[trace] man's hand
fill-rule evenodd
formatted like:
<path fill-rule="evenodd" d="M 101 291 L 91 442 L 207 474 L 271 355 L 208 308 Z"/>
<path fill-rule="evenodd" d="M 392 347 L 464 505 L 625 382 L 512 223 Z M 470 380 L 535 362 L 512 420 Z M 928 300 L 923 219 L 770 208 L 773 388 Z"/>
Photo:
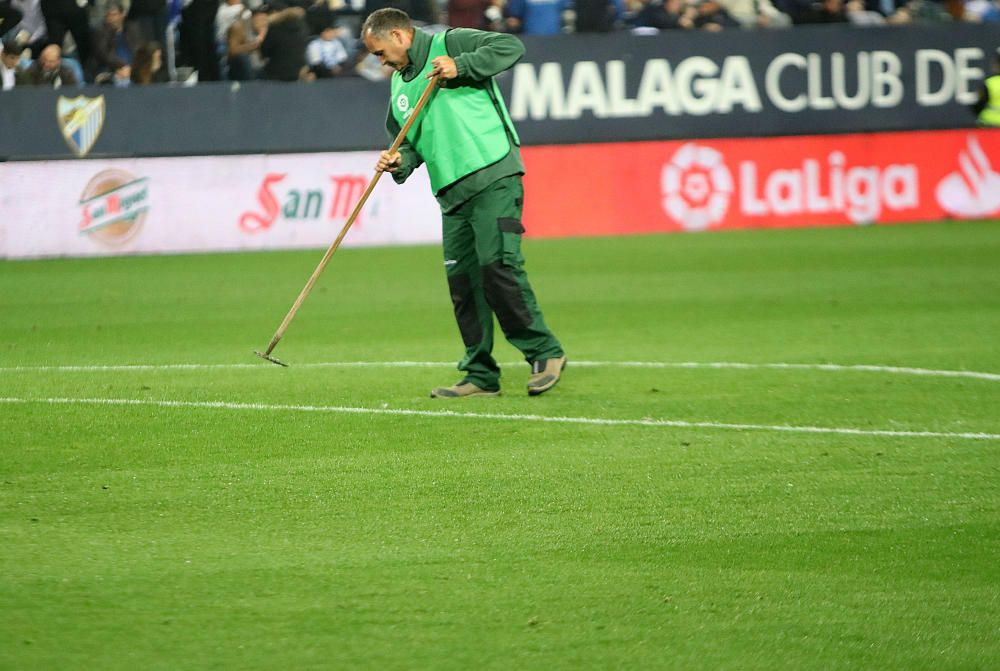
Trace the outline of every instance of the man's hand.
<path fill-rule="evenodd" d="M 425 78 L 429 79 L 436 75 L 440 75 L 441 80 L 454 79 L 457 75 L 457 67 L 454 60 L 448 56 L 440 56 L 435 58 L 431 61 L 432 69 Z"/>
<path fill-rule="evenodd" d="M 382 151 L 376 166 L 376 170 L 380 172 L 386 172 L 393 173 L 397 171 L 401 165 L 401 155 L 398 151 L 391 154 L 387 151 Z"/>

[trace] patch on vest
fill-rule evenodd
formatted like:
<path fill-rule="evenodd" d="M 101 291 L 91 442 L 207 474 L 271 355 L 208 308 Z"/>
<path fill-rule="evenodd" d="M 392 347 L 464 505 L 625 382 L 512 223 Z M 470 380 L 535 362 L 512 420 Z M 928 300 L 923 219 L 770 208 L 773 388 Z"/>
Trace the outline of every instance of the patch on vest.
<path fill-rule="evenodd" d="M 396 100 L 396 105 L 398 109 L 402 114 L 404 119 L 408 118 L 411 112 L 410 109 L 410 103 L 408 97 L 404 94 L 400 94 Z"/>

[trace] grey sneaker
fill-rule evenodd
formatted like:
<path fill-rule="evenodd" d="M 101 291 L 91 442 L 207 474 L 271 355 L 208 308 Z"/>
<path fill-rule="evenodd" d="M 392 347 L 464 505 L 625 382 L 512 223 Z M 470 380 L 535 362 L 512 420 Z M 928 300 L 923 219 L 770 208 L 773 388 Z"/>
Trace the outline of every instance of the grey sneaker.
<path fill-rule="evenodd" d="M 439 387 L 432 390 L 430 394 L 432 398 L 457 398 L 479 396 L 500 396 L 500 389 L 490 390 L 484 389 L 470 382 L 464 380 L 449 387 Z"/>
<path fill-rule="evenodd" d="M 560 379 L 562 371 L 565 368 L 567 359 L 563 356 L 544 360 L 538 360 L 532 363 L 532 374 L 527 385 L 529 395 L 533 396 L 542 394 L 556 385 Z"/>

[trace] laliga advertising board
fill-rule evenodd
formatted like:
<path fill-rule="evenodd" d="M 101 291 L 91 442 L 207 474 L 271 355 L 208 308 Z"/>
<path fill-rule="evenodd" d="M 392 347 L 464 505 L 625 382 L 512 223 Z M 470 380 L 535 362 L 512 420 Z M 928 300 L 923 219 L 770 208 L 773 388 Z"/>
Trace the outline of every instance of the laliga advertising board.
<path fill-rule="evenodd" d="M 0 258 L 14 258 L 306 248 L 325 248 L 336 238 L 374 173 L 377 151 L 326 154 L 265 155 L 0 163 Z M 426 172 L 420 171 L 400 187 L 384 175 L 346 238 L 343 246 L 422 243 L 440 240 L 439 210 L 432 197 Z"/>
<path fill-rule="evenodd" d="M 820 226 L 940 220 L 1000 218 L 1000 130 L 974 130 L 677 142 L 649 142 L 526 148 L 526 228 L 534 236 L 599 235 L 669 231 Z M 557 185 L 557 193 L 545 195 Z"/>

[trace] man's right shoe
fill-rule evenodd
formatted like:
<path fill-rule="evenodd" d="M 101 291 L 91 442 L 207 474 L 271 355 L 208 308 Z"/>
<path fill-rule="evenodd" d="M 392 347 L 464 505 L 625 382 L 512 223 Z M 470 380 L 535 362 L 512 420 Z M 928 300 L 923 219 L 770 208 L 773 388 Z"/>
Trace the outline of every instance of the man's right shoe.
<path fill-rule="evenodd" d="M 490 390 L 484 389 L 470 382 L 464 380 L 450 387 L 441 387 L 433 389 L 430 394 L 432 398 L 458 398 L 482 396 L 500 396 L 500 389 Z"/>
<path fill-rule="evenodd" d="M 566 356 L 542 360 L 537 360 L 532 363 L 532 372 L 527 385 L 529 396 L 537 396 L 547 391 L 556 385 L 560 379 L 562 372 L 566 365 Z"/>

